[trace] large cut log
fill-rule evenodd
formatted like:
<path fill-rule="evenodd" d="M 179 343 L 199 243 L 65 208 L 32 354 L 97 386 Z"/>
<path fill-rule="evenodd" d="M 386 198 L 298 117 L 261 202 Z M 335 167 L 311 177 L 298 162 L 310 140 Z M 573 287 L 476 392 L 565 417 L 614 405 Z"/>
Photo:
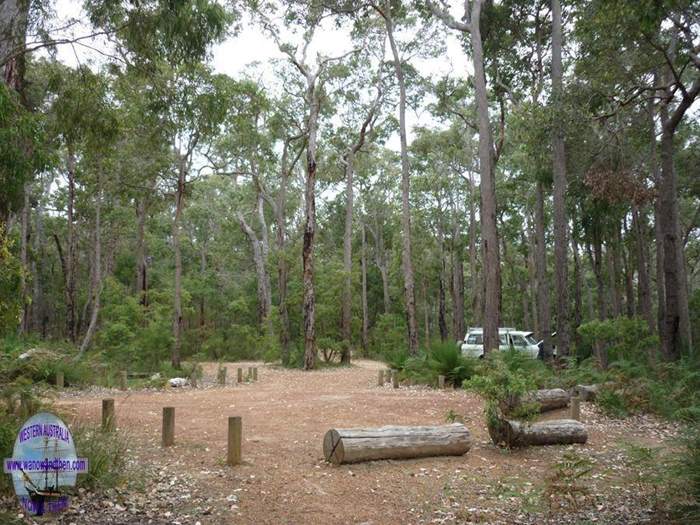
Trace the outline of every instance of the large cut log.
<path fill-rule="evenodd" d="M 464 455 L 470 448 L 470 433 L 461 422 L 448 425 L 436 426 L 386 426 L 379 428 L 330 429 L 324 436 L 323 448 L 326 460 L 335 464 L 351 463 L 384 459 L 401 459 L 436 456 L 455 455 Z"/>
<path fill-rule="evenodd" d="M 544 412 L 567 407 L 570 400 L 570 395 L 566 390 L 556 388 L 558 389 L 547 389 L 534 391 L 526 395 L 523 399 L 527 402 L 534 402 L 539 404 L 540 408 L 540 412 Z"/>
<path fill-rule="evenodd" d="M 489 424 L 489 433 L 495 445 L 504 445 L 510 448 L 521 447 L 580 443 L 584 444 L 587 440 L 587 432 L 585 426 L 578 421 L 570 419 L 562 419 L 531 423 L 527 423 L 511 420 L 500 420 Z"/>

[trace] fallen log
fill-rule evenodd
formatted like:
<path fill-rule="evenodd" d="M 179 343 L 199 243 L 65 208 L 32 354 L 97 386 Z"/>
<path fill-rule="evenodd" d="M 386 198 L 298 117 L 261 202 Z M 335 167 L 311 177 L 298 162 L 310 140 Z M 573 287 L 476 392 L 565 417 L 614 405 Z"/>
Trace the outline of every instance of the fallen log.
<path fill-rule="evenodd" d="M 534 391 L 528 394 L 524 397 L 524 401 L 538 403 L 540 407 L 539 411 L 544 412 L 567 407 L 570 399 L 570 394 L 564 390 L 556 388 L 558 389 L 547 389 Z"/>
<path fill-rule="evenodd" d="M 324 436 L 323 446 L 325 459 L 331 463 L 338 464 L 387 459 L 403 459 L 436 456 L 463 455 L 470 449 L 470 435 L 468 429 L 460 423 L 438 426 L 386 426 L 379 428 L 330 429 Z"/>
<path fill-rule="evenodd" d="M 587 432 L 585 426 L 578 421 L 570 419 L 561 419 L 530 423 L 526 423 L 513 420 L 499 420 L 488 425 L 489 433 L 494 444 L 499 445 L 504 445 L 509 448 L 515 448 L 529 446 L 538 446 L 579 443 L 584 444 L 587 440 Z"/>

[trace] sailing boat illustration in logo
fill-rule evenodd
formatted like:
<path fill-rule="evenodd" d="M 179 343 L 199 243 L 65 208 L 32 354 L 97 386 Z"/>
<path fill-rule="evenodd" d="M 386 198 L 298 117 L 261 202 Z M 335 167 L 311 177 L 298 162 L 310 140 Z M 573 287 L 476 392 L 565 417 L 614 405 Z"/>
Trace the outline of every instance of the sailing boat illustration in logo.
<path fill-rule="evenodd" d="M 15 442 L 13 457 L 5 460 L 5 472 L 12 474 L 15 491 L 23 508 L 29 513 L 39 516 L 49 513 L 54 513 L 66 509 L 70 503 L 66 489 L 75 486 L 77 474 L 87 472 L 87 459 L 77 457 L 75 447 L 71 434 L 66 425 L 55 415 L 47 413 L 39 413 L 29 419 L 22 427 Z"/>

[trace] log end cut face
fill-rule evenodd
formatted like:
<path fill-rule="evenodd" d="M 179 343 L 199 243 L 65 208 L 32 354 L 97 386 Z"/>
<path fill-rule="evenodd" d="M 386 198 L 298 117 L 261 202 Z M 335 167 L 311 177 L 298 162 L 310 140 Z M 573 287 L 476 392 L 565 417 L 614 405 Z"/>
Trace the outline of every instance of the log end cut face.
<path fill-rule="evenodd" d="M 338 465 L 343 463 L 344 449 L 340 434 L 336 429 L 332 429 L 327 431 L 324 437 L 323 444 L 324 458 L 329 462 Z"/>

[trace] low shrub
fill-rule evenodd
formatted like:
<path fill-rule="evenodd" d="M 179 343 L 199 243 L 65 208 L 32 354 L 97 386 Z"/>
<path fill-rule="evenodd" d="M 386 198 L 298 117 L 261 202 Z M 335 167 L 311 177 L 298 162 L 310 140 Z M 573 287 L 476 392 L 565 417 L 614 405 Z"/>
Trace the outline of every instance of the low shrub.
<path fill-rule="evenodd" d="M 465 357 L 458 346 L 453 343 L 440 343 L 433 345 L 427 355 L 426 363 L 435 378 L 439 375 L 445 376 L 446 381 L 456 386 L 461 386 L 463 382 L 471 377 L 474 373 L 476 366 L 476 360 Z"/>

